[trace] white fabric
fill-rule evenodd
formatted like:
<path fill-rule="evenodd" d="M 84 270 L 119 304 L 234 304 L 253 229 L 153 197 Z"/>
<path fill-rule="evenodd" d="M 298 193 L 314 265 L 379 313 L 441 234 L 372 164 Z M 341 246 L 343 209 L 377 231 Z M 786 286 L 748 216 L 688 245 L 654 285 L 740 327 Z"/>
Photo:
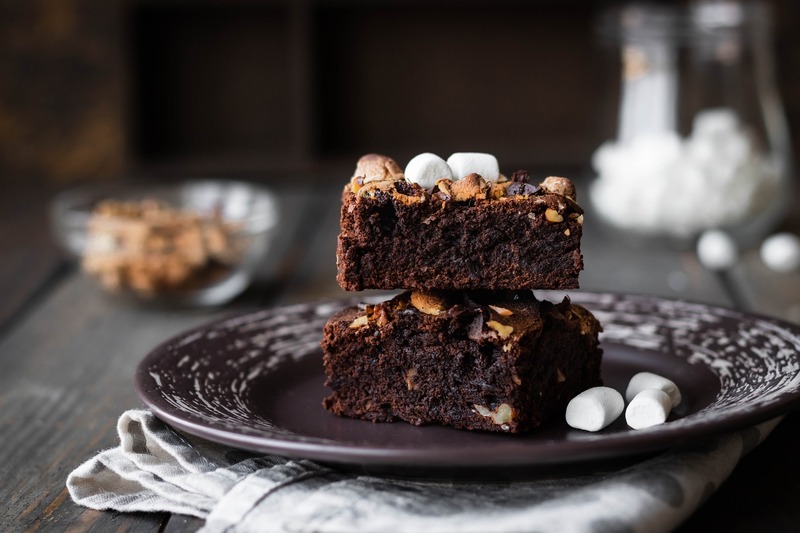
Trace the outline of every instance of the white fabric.
<path fill-rule="evenodd" d="M 146 410 L 125 411 L 118 423 L 120 446 L 99 453 L 70 473 L 66 484 L 74 502 L 92 509 L 121 511 L 170 512 L 205 518 L 204 532 L 290 531 L 295 532 L 502 532 L 535 531 L 539 532 L 604 531 L 654 532 L 671 530 L 688 517 L 728 477 L 742 456 L 762 441 L 777 424 L 778 419 L 750 428 L 680 447 L 617 470 L 566 477 L 547 477 L 515 482 L 439 482 L 383 478 L 348 473 L 307 461 L 257 455 L 178 434 Z"/>

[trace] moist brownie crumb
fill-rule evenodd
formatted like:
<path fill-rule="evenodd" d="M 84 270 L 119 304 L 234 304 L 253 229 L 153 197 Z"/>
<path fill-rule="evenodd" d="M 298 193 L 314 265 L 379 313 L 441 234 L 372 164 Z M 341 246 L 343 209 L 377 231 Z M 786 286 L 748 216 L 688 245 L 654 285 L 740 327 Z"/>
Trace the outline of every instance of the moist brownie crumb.
<path fill-rule="evenodd" d="M 599 322 L 586 309 L 565 299 L 558 304 L 537 300 L 530 291 L 409 291 L 381 304 L 348 308 L 334 315 L 325 326 L 322 344 L 327 382 L 333 393 L 323 401 L 325 408 L 338 415 L 381 422 L 403 420 L 416 425 L 436 423 L 467 429 L 520 433 L 538 427 L 564 408 L 569 399 L 586 388 L 601 384 L 600 371 L 601 350 L 598 345 Z"/>
<path fill-rule="evenodd" d="M 369 289 L 513 290 L 578 288 L 578 276 L 583 267 L 580 245 L 584 212 L 576 202 L 574 185 L 567 178 L 549 177 L 539 184 L 532 184 L 526 171 L 517 171 L 510 180 L 503 178 L 497 182 L 487 182 L 476 173 L 459 180 L 439 179 L 431 190 L 404 180 L 402 174 L 383 174 L 389 177 L 369 181 L 357 174 L 345 188 L 342 195 L 341 226 L 337 250 L 337 280 L 342 288 L 349 291 Z"/>
<path fill-rule="evenodd" d="M 337 279 L 343 290 L 384 289 L 413 289 L 380 304 L 348 308 L 333 316 L 326 324 L 322 343 L 327 386 L 333 391 L 322 404 L 336 415 L 382 422 L 401 420 L 417 425 L 437 423 L 465 429 L 520 433 L 536 428 L 564 409 L 570 399 L 587 388 L 601 384 L 598 335 L 602 327 L 590 312 L 566 299 L 556 304 L 536 299 L 530 289 L 575 289 L 584 263 L 580 251 L 583 217 L 571 180 L 553 176 L 536 183 L 524 169 L 513 173 L 510 179 L 499 173 L 496 159 L 489 154 L 455 153 L 447 161 L 427 152 L 414 159 L 403 172 L 391 158 L 375 154 L 363 157 L 342 193 L 341 228 L 337 250 Z M 488 180 L 474 171 L 478 169 L 490 176 Z"/>

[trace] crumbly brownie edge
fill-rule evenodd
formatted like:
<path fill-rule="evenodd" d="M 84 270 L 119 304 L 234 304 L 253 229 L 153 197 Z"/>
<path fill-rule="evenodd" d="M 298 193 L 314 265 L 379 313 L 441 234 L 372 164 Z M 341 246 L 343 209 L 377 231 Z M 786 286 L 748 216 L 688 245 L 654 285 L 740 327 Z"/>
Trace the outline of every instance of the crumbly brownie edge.
<path fill-rule="evenodd" d="M 557 194 L 506 197 L 499 199 L 481 199 L 464 202 L 443 201 L 432 195 L 422 195 L 425 201 L 409 204 L 387 193 L 364 197 L 345 190 L 341 214 L 341 229 L 337 249 L 337 281 L 344 290 L 412 288 L 416 289 L 475 290 L 577 289 L 583 262 L 580 246 L 583 212 L 575 203 Z"/>
<path fill-rule="evenodd" d="M 512 319 L 484 306 L 477 310 L 447 308 L 446 316 L 435 316 L 409 308 L 408 292 L 391 301 L 369 309 L 349 308 L 331 318 L 325 328 L 323 345 L 327 383 L 333 392 L 324 402 L 325 407 L 338 415 L 375 421 L 405 420 L 416 425 L 438 423 L 461 428 L 521 433 L 538 426 L 561 410 L 570 398 L 585 388 L 599 384 L 601 351 L 597 344 L 598 323 L 586 310 L 567 302 L 555 305 L 545 302 L 535 304 L 541 315 Z M 504 322 L 507 327 L 516 324 L 520 331 L 502 340 L 499 336 Z M 394 314 L 398 302 L 408 307 Z"/>

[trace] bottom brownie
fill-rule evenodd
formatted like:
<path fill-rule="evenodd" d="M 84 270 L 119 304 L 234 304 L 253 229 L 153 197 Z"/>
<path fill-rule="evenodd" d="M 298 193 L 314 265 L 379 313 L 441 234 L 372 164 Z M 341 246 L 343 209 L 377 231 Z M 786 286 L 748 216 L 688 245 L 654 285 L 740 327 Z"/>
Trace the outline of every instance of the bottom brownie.
<path fill-rule="evenodd" d="M 558 304 L 537 300 L 531 292 L 416 292 L 406 292 L 380 304 L 346 308 L 335 315 L 326 324 L 322 344 L 327 385 L 333 392 L 323 403 L 325 408 L 338 415 L 381 422 L 404 420 L 416 425 L 435 423 L 468 429 L 521 433 L 537 427 L 555 414 L 561 414 L 569 399 L 587 388 L 601 384 L 600 365 L 602 352 L 598 344 L 599 323 L 589 311 L 566 298 Z"/>

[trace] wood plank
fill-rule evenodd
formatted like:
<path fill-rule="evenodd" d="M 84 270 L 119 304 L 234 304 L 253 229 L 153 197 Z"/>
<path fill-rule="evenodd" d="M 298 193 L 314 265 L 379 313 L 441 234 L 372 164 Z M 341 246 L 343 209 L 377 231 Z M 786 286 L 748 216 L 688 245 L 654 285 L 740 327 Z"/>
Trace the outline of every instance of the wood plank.
<path fill-rule="evenodd" d="M 57 287 L 45 303 L 0 343 L 0 458 L 0 476 L 4 481 L 0 490 L 0 499 L 5 502 L 0 530 L 38 527 L 44 519 L 58 529 L 73 527 L 105 530 L 124 525 L 111 513 L 88 513 L 65 498 L 64 483 L 69 472 L 99 450 L 117 444 L 115 429 L 116 419 L 125 409 L 141 406 L 133 387 L 133 375 L 139 360 L 153 347 L 168 337 L 220 315 L 221 311 L 193 311 L 177 313 L 168 311 L 124 306 L 112 298 L 100 297 L 91 282 L 76 275 Z M 142 518 L 144 524 L 154 519 Z M 132 519 L 131 525 L 141 521 Z"/>
<path fill-rule="evenodd" d="M 42 287 L 59 276 L 63 262 L 61 254 L 51 240 L 47 213 L 49 194 L 43 194 L 42 189 L 23 185 L 5 185 L 3 192 L 0 196 L 0 247 L 3 259 L 0 264 L 0 331 L 9 326 L 12 319 L 27 305 L 34 299 Z"/>
<path fill-rule="evenodd" d="M 125 408 L 139 406 L 132 384 L 134 368 L 149 349 L 166 338 L 224 313 L 282 302 L 300 301 L 343 294 L 335 281 L 335 238 L 338 231 L 338 186 L 329 190 L 282 192 L 282 204 L 291 215 L 284 219 L 280 236 L 257 284 L 235 303 L 222 310 L 180 312 L 122 305 L 116 300 L 100 295 L 90 282 L 76 275 L 55 286 L 49 296 L 0 341 L 0 435 L 0 476 L 5 482 L 0 489 L 0 498 L 7 503 L 0 513 L 0 529 L 38 528 L 91 530 L 156 528 L 164 522 L 165 515 L 123 515 L 85 510 L 71 503 L 63 491 L 67 473 L 99 449 L 117 444 L 113 425 Z M 584 244 L 587 269 L 582 276 L 583 289 L 647 293 L 726 305 L 733 303 L 718 278 L 702 269 L 691 253 L 640 248 L 598 233 L 589 224 Z M 166 521 L 167 531 L 188 531 L 197 529 L 203 521 L 177 516 Z M 743 495 L 753 491 L 750 477 L 741 482 L 731 482 Z M 794 441 L 782 439 L 775 444 L 786 448 Z M 759 457 L 760 449 L 750 456 Z"/>
<path fill-rule="evenodd" d="M 205 521 L 201 519 L 189 516 L 181 515 L 173 515 L 168 520 L 164 528 L 160 533 L 174 533 L 195 531 L 201 528 L 205 523 Z"/>
<path fill-rule="evenodd" d="M 149 350 L 164 340 L 185 330 L 223 315 L 258 308 L 262 302 L 275 297 L 274 288 L 283 285 L 297 269 L 292 265 L 304 255 L 293 250 L 309 230 L 308 224 L 297 221 L 308 216 L 309 201 L 303 191 L 289 190 L 280 194 L 285 214 L 273 250 L 259 276 L 265 284 L 257 284 L 234 303 L 221 309 L 195 309 L 173 310 L 148 306 L 134 306 L 102 293 L 92 281 L 73 271 L 63 282 L 52 286 L 50 292 L 0 339 L 0 473 L 0 501 L 5 502 L 0 515 L 0 530 L 21 530 L 44 527 L 60 530 L 159 529 L 167 515 L 125 515 L 89 511 L 72 503 L 64 490 L 68 473 L 99 450 L 117 444 L 115 421 L 124 410 L 142 405 L 134 392 L 133 377 L 137 364 Z"/>

